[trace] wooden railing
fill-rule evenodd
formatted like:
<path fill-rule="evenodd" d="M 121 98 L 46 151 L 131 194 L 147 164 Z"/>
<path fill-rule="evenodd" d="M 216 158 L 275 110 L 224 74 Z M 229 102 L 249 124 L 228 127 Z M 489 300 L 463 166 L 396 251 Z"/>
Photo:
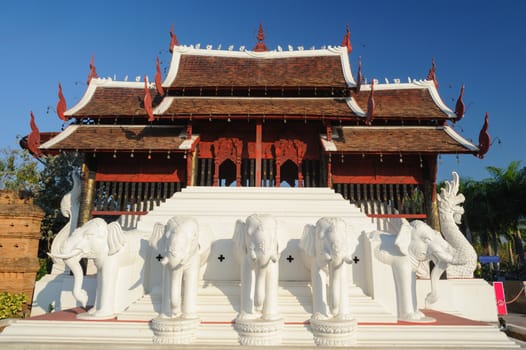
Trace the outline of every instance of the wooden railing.
<path fill-rule="evenodd" d="M 319 160 L 304 160 L 302 163 L 303 187 L 321 187 L 326 185 L 326 171 L 322 168 Z M 210 158 L 200 158 L 197 160 L 196 183 L 197 186 L 212 186 L 214 175 L 214 159 Z M 256 187 L 256 159 L 242 159 L 241 164 L 241 182 L 240 186 L 247 187 Z M 262 159 L 261 164 L 261 187 L 276 187 L 276 163 L 274 159 Z M 235 183 L 235 166 L 233 163 L 229 172 L 219 173 L 219 186 L 229 186 Z M 298 173 L 286 174 L 282 171 L 282 180 L 291 176 L 297 181 L 290 180 L 297 186 Z"/>
<path fill-rule="evenodd" d="M 364 213 L 371 217 L 382 218 L 397 217 L 425 219 L 426 218 L 424 193 L 420 185 L 414 184 L 356 184 L 334 184 L 333 187 L 336 192 L 341 194 L 347 200 L 361 208 Z"/>
<path fill-rule="evenodd" d="M 92 216 L 109 216 L 132 215 L 144 215 L 150 211 L 175 193 L 181 190 L 184 184 L 177 182 L 116 182 L 102 181 L 96 183 L 94 203 L 92 211 Z"/>

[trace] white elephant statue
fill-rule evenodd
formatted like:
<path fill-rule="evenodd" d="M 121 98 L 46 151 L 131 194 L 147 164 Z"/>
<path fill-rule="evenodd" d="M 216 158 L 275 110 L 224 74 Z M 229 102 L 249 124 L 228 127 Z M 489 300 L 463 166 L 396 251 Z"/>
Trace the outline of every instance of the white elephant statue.
<path fill-rule="evenodd" d="M 358 242 L 356 234 L 343 218 L 337 217 L 324 217 L 319 219 L 315 225 L 306 225 L 299 245 L 303 252 L 304 260 L 311 273 L 311 281 L 313 301 L 313 319 L 322 320 L 332 319 L 339 320 L 351 320 L 349 305 L 349 266 L 353 261 L 353 256 Z"/>
<path fill-rule="evenodd" d="M 144 259 L 140 253 L 142 244 L 140 235 L 134 232 L 124 233 L 118 222 L 107 223 L 102 218 L 94 218 L 75 230 L 61 245 L 58 253 L 47 253 L 54 259 L 62 259 L 74 275 L 73 296 L 85 308 L 88 298 L 87 292 L 82 289 L 83 273 L 80 263 L 81 258 L 93 259 L 97 270 L 97 281 L 95 305 L 86 313 L 79 314 L 76 318 L 89 319 L 109 319 L 115 317 L 115 304 L 117 289 L 117 277 L 120 268 L 139 263 L 144 263 Z"/>
<path fill-rule="evenodd" d="M 157 244 L 157 250 L 161 256 L 160 262 L 163 266 L 162 279 L 162 297 L 160 318 L 181 318 L 188 319 L 197 318 L 197 294 L 200 268 L 207 259 L 210 252 L 211 238 L 211 231 L 200 226 L 195 218 L 188 216 L 175 216 L 167 221 L 166 225 L 155 224 L 153 236 L 162 234 Z"/>
<path fill-rule="evenodd" d="M 410 223 L 404 219 L 398 219 L 398 223 L 393 226 L 399 225 L 397 234 L 375 231 L 369 234 L 375 257 L 380 261 L 391 266 L 396 289 L 398 320 L 413 322 L 431 322 L 435 320 L 427 317 L 417 309 L 416 300 L 416 271 L 420 269 L 419 265 L 426 264 L 431 260 L 435 265 L 431 273 L 431 291 L 426 298 L 426 305 L 434 303 L 438 300 L 437 284 L 442 274 L 449 265 L 459 265 L 465 263 L 465 259 L 457 254 L 454 248 L 442 238 L 441 234 L 422 221 L 416 220 Z"/>
<path fill-rule="evenodd" d="M 237 220 L 233 238 L 234 248 L 234 253 L 241 265 L 241 283 L 240 312 L 237 319 L 244 320 L 256 319 L 260 317 L 264 320 L 276 320 L 280 319 L 278 311 L 277 300 L 279 272 L 278 264 L 280 255 L 280 248 L 278 230 L 278 224 L 275 218 L 270 215 L 253 214 L 247 217 L 245 221 Z"/>

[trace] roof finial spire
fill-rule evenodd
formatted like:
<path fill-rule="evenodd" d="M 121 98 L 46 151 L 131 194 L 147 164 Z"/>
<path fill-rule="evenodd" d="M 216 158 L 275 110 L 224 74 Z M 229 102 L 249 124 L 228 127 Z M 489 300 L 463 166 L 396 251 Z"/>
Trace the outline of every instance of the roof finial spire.
<path fill-rule="evenodd" d="M 461 88 L 460 94 L 457 100 L 455 109 L 456 119 L 454 120 L 454 124 L 455 123 L 459 121 L 463 118 L 465 111 L 465 106 L 463 101 L 464 87 L 464 83 Z"/>
<path fill-rule="evenodd" d="M 39 149 L 41 141 L 40 136 L 40 132 L 36 124 L 34 115 L 32 111 L 30 111 L 30 122 L 31 132 L 28 136 L 28 147 L 30 151 L 34 156 L 39 157 L 42 155 L 42 151 Z"/>
<path fill-rule="evenodd" d="M 348 24 L 347 23 L 346 29 L 346 33 L 344 36 L 344 38 L 341 45 L 342 47 L 346 47 L 347 49 L 348 54 L 350 54 L 352 51 L 352 46 L 350 40 L 350 28 Z"/>
<path fill-rule="evenodd" d="M 173 51 L 174 46 L 179 45 L 179 43 L 176 36 L 174 32 L 174 24 L 172 24 L 170 32 L 170 37 L 171 39 L 169 49 L 170 52 L 174 52 Z"/>
<path fill-rule="evenodd" d="M 267 47 L 263 41 L 265 37 L 264 34 L 262 25 L 260 22 L 257 38 L 258 42 L 257 43 L 253 50 L 253 51 L 258 52 L 262 52 L 269 51 Z"/>
<path fill-rule="evenodd" d="M 480 131 L 479 136 L 479 146 L 478 144 L 479 151 L 477 155 L 478 157 L 482 159 L 489 149 L 491 144 L 491 141 L 490 136 L 488 132 L 489 124 L 489 113 L 487 112 L 486 111 L 484 123 Z"/>
<path fill-rule="evenodd" d="M 95 65 L 94 64 L 94 56 L 92 53 L 92 55 L 89 66 L 90 67 L 90 71 L 87 80 L 87 84 L 88 86 L 93 78 L 98 78 L 98 76 Z"/>
<path fill-rule="evenodd" d="M 436 70 L 437 66 L 436 65 L 434 57 L 432 60 L 432 66 L 430 69 L 427 77 L 426 80 L 433 81 L 436 88 L 438 90 L 439 85 L 438 82 L 436 75 Z"/>
<path fill-rule="evenodd" d="M 375 79 L 372 79 L 371 85 L 371 89 L 370 94 L 368 100 L 368 106 L 366 116 L 365 124 L 367 125 L 371 125 L 374 118 L 375 111 L 374 90 Z"/>
<path fill-rule="evenodd" d="M 155 118 L 153 114 L 152 99 L 151 94 L 149 88 L 148 77 L 144 75 L 144 89 L 145 93 L 144 102 L 144 108 L 148 117 L 148 122 L 152 123 L 155 119 Z"/>
<path fill-rule="evenodd" d="M 362 73 L 362 62 L 361 57 L 359 57 L 358 66 L 357 76 L 356 85 L 356 94 L 359 94 L 360 92 L 363 78 Z"/>
<path fill-rule="evenodd" d="M 66 101 L 62 91 L 62 88 L 60 82 L 58 85 L 58 93 L 59 101 L 57 102 L 56 111 L 59 118 L 64 121 L 67 121 L 68 119 L 64 114 L 67 108 Z"/>
<path fill-rule="evenodd" d="M 164 96 L 164 89 L 162 86 L 162 76 L 160 66 L 160 62 L 159 57 L 156 57 L 156 68 L 155 83 L 157 91 L 161 96 Z"/>

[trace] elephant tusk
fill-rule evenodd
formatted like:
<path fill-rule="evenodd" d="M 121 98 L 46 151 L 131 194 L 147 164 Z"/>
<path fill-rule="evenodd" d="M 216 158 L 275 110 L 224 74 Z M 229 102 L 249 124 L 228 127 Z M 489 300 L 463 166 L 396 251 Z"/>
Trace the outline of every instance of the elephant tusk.
<path fill-rule="evenodd" d="M 163 266 L 167 264 L 169 261 L 167 257 L 163 257 L 160 261 L 161 265 L 163 265 Z"/>
<path fill-rule="evenodd" d="M 274 263 L 276 263 L 278 260 L 277 256 L 273 255 L 270 257 L 270 260 Z"/>
<path fill-rule="evenodd" d="M 344 260 L 344 262 L 348 264 L 352 264 L 353 262 L 353 260 L 351 258 L 347 257 L 345 257 Z"/>
<path fill-rule="evenodd" d="M 75 249 L 75 250 L 68 254 L 55 254 L 47 253 L 50 257 L 56 259 L 60 259 L 65 260 L 70 259 L 79 255 L 83 253 L 82 252 L 80 249 Z"/>

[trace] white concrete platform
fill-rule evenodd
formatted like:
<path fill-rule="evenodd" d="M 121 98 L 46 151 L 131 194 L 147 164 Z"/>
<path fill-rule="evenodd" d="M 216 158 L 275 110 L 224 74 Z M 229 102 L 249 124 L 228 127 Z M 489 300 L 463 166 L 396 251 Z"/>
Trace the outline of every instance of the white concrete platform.
<path fill-rule="evenodd" d="M 285 322 L 282 345 L 277 348 L 312 347 L 314 342 L 308 321 L 311 315 L 310 275 L 302 259 L 298 244 L 305 226 L 315 224 L 318 219 L 325 216 L 343 217 L 353 228 L 359 240 L 354 255 L 360 260 L 350 268 L 350 309 L 357 322 L 356 347 L 375 348 L 476 348 L 501 349 L 518 347 L 493 325 L 470 320 L 493 321 L 496 317 L 488 287 L 475 280 L 467 281 L 440 281 L 447 297 L 438 309 L 464 318 L 452 322 L 449 316 L 439 316 L 446 321 L 423 325 L 397 323 L 393 276 L 390 268 L 374 259 L 364 234 L 378 228 L 378 223 L 372 220 L 334 191 L 326 188 L 254 188 L 232 187 L 188 187 L 139 220 L 137 228 L 147 240 L 157 222 L 164 224 L 174 215 L 189 215 L 195 217 L 201 225 L 208 226 L 214 237 L 209 258 L 201 272 L 201 284 L 198 291 L 198 315 L 201 321 L 194 346 L 176 345 L 185 348 L 230 348 L 239 344 L 233 322 L 239 310 L 239 288 L 240 269 L 232 250 L 232 238 L 237 220 L 244 220 L 251 214 L 271 214 L 277 219 L 282 240 L 284 244 L 279 262 L 279 311 Z M 32 349 L 66 346 L 70 349 L 88 348 L 88 344 L 102 344 L 109 349 L 141 347 L 166 348 L 162 345 L 153 344 L 150 320 L 156 317 L 160 300 L 159 289 L 161 267 L 154 254 L 150 254 L 141 273 L 147 294 L 119 301 L 125 306 L 113 321 L 80 321 L 75 319 L 75 311 L 63 311 L 62 316 L 17 321 L 0 333 L 0 349 L 23 344 Z M 418 284 L 419 307 L 428 290 L 429 281 L 421 280 Z M 65 297 L 64 292 L 59 291 L 61 310 L 76 307 L 75 302 Z M 48 286 L 40 289 L 51 295 L 55 285 L 60 286 L 56 279 L 50 278 Z M 41 307 L 47 307 L 47 299 L 41 298 Z M 127 280 L 137 280 L 134 275 Z M 90 301 L 95 299 L 90 291 Z"/>

